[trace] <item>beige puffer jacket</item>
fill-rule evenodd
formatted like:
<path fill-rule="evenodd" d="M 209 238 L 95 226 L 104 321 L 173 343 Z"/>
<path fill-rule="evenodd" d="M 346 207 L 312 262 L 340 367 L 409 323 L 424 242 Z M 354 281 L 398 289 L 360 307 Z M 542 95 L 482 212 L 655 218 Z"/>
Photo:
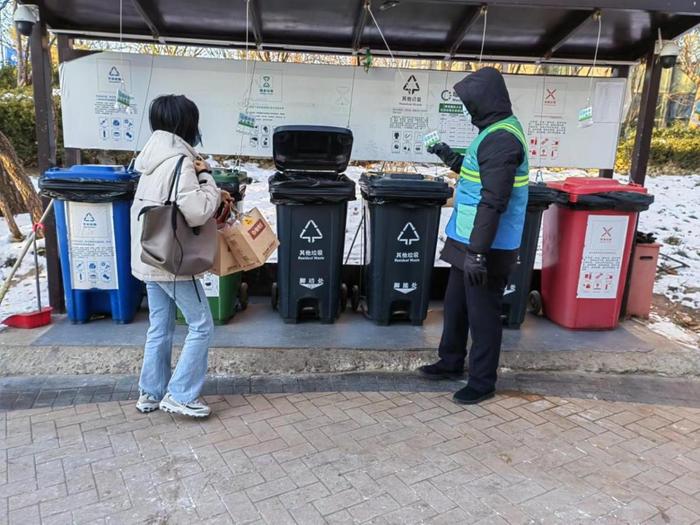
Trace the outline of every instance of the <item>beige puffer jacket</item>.
<path fill-rule="evenodd" d="M 191 227 L 201 226 L 214 215 L 220 203 L 220 192 L 210 174 L 206 173 L 196 174 L 193 162 L 197 155 L 196 151 L 181 138 L 171 133 L 159 130 L 154 132 L 135 161 L 135 169 L 141 173 L 133 204 L 131 208 L 131 266 L 133 275 L 143 281 L 172 281 L 176 276 L 141 262 L 141 240 L 142 223 L 139 219 L 139 214 L 144 207 L 162 204 L 167 200 L 173 173 L 178 160 L 183 154 L 186 158 L 183 163 L 177 191 L 177 203 L 186 220 Z M 190 280 L 191 276 L 178 276 L 177 280 Z"/>

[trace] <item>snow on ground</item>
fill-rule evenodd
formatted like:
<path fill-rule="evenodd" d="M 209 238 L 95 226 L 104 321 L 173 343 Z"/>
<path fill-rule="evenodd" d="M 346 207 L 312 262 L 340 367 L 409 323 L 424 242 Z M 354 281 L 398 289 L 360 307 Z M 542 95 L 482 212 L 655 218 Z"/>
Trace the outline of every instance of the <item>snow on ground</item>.
<path fill-rule="evenodd" d="M 660 257 L 660 266 L 680 266 L 679 262 L 688 266 L 671 272 L 660 271 L 655 288 L 655 292 L 666 296 L 673 301 L 692 308 L 700 308 L 700 174 L 690 176 L 661 176 L 648 178 L 646 184 L 655 201 L 648 212 L 642 213 L 640 217 L 639 231 L 653 233 L 661 245 L 661 254 L 676 259 L 678 262 Z"/>
<path fill-rule="evenodd" d="M 670 319 L 652 313 L 647 325 L 649 329 L 674 341 L 693 348 L 700 348 L 700 334 L 691 332 L 676 324 Z"/>
<path fill-rule="evenodd" d="M 12 314 L 36 310 L 37 304 L 34 275 L 34 260 L 33 251 L 31 247 L 25 257 L 14 278 L 10 289 L 0 305 L 0 321 Z M 0 279 L 3 283 L 10 273 L 11 269 L 25 242 L 11 242 L 11 238 L 5 219 L 0 217 Z M 46 261 L 44 256 L 40 255 L 39 260 L 41 275 L 41 281 L 43 306 L 48 304 L 48 296 L 46 272 Z M 31 221 L 28 214 L 23 214 L 15 217 L 18 224 L 23 234 L 28 235 L 31 231 Z M 37 242 L 38 252 L 43 255 L 44 240 L 40 238 Z"/>

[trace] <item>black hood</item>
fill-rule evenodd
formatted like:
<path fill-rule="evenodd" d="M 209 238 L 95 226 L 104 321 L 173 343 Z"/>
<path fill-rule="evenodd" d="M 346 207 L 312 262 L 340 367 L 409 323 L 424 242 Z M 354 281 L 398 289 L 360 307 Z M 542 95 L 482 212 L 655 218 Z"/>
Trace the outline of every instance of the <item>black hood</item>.
<path fill-rule="evenodd" d="M 469 75 L 455 85 L 454 89 L 471 116 L 472 123 L 481 130 L 496 122 L 512 115 L 512 107 L 508 91 L 503 77 L 499 71 L 491 67 L 486 67 Z"/>

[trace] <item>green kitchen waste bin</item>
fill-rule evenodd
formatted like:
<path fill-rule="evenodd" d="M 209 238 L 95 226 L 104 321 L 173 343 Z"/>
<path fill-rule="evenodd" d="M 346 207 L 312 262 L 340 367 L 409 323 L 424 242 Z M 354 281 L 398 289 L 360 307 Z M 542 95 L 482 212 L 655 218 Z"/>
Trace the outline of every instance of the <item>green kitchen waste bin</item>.
<path fill-rule="evenodd" d="M 232 318 L 238 310 L 244 310 L 248 303 L 248 289 L 247 284 L 242 282 L 242 272 L 221 277 L 207 272 L 201 279 L 204 290 L 212 312 L 214 323 L 218 325 L 226 324 Z M 245 185 L 250 181 L 246 172 L 238 168 L 213 168 L 212 175 L 218 186 L 222 189 L 228 191 L 238 204 L 239 208 L 244 196 Z M 179 324 L 185 324 L 182 314 L 178 309 L 177 320 Z"/>

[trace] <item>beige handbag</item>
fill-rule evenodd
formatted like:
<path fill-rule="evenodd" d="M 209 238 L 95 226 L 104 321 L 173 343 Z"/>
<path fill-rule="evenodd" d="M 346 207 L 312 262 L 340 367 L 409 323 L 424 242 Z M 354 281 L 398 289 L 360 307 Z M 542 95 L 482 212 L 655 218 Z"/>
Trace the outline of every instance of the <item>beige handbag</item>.
<path fill-rule="evenodd" d="M 184 155 L 178 161 L 173 174 L 167 200 L 163 205 L 146 207 L 139 213 L 139 220 L 144 220 L 141 238 L 142 251 L 141 258 L 142 262 L 177 276 L 197 275 L 208 271 L 212 268 L 217 250 L 217 225 L 213 217 L 200 227 L 190 227 L 177 204 L 177 191 Z"/>

